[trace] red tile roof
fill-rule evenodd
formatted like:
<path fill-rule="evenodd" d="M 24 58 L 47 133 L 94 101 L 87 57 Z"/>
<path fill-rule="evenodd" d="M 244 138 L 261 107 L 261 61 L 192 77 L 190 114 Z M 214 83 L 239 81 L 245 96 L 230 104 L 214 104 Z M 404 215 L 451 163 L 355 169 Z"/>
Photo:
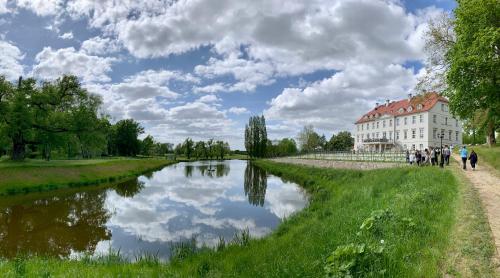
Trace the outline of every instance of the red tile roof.
<path fill-rule="evenodd" d="M 362 116 L 355 124 L 367 122 L 374 120 L 379 116 L 387 115 L 396 116 L 402 116 L 417 113 L 424 112 L 429 110 L 436 105 L 437 102 L 440 101 L 448 103 L 447 99 L 435 92 L 430 92 L 423 94 L 414 96 L 410 99 L 406 99 L 398 101 L 390 102 L 388 105 L 384 104 L 376 106 L 375 108 Z M 418 109 L 418 104 L 422 104 L 422 108 Z M 408 107 L 412 107 L 411 111 L 409 111 Z M 402 108 L 402 113 L 398 112 Z"/>

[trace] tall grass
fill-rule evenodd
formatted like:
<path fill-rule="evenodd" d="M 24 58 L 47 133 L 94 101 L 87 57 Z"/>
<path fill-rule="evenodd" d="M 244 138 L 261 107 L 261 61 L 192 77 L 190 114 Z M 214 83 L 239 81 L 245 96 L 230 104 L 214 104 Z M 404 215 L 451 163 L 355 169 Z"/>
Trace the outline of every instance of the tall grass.
<path fill-rule="evenodd" d="M 450 247 L 450 236 L 457 221 L 457 204 L 461 193 L 456 179 L 450 171 L 432 167 L 420 168 L 403 168 L 363 171 L 323 169 L 281 164 L 265 161 L 257 161 L 258 165 L 283 178 L 298 183 L 310 193 L 310 205 L 301 212 L 287 219 L 269 236 L 262 239 L 251 239 L 243 232 L 238 237 L 237 244 L 227 244 L 222 238 L 216 250 L 205 249 L 194 253 L 191 245 L 186 245 L 182 258 L 174 260 L 169 264 L 133 263 L 117 262 L 113 263 L 76 261 L 36 258 L 27 259 L 24 263 L 24 270 L 28 275 L 37 276 L 47 272 L 52 276 L 105 277 L 150 277 L 320 277 L 336 275 L 402 277 L 436 277 L 444 275 L 443 263 Z M 0 262 L 0 272 L 13 276 L 16 268 L 15 261 Z M 488 229 L 484 225 L 477 229 Z"/>

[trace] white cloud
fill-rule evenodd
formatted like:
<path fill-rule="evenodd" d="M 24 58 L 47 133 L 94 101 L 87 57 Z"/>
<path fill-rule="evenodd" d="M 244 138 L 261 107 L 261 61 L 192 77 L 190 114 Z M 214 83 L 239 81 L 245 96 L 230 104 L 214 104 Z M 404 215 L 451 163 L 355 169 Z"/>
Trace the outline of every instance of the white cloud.
<path fill-rule="evenodd" d="M 82 43 L 81 50 L 88 54 L 98 55 L 102 55 L 115 53 L 120 51 L 121 47 L 117 41 L 109 38 L 95 37 L 94 37 L 87 40 Z"/>
<path fill-rule="evenodd" d="M 201 97 L 196 101 L 200 102 L 207 103 L 213 103 L 220 102 L 221 100 L 221 99 L 214 95 L 206 95 Z"/>
<path fill-rule="evenodd" d="M 10 11 L 11 10 L 7 7 L 8 1 L 9 0 L 0 0 L 0 14 L 9 13 Z"/>
<path fill-rule="evenodd" d="M 112 69 L 112 63 L 117 60 L 114 58 L 93 56 L 76 50 L 72 47 L 59 49 L 55 50 L 50 47 L 45 47 L 41 52 L 36 55 L 35 60 L 37 64 L 34 65 L 32 74 L 36 77 L 48 80 L 58 79 L 62 74 L 72 74 L 82 78 L 83 82 L 105 82 L 110 81 L 108 74 Z"/>
<path fill-rule="evenodd" d="M 70 40 L 74 38 L 72 37 L 74 37 L 72 32 L 69 32 L 65 33 L 59 36 L 59 38 L 66 40 Z"/>
<path fill-rule="evenodd" d="M 248 114 L 249 112 L 246 108 L 242 107 L 231 107 L 228 111 L 231 113 L 238 115 L 244 114 Z"/>
<path fill-rule="evenodd" d="M 387 65 L 368 65 L 359 64 L 348 67 L 345 71 L 335 74 L 331 77 L 314 83 L 305 88 L 285 88 L 282 93 L 270 101 L 270 106 L 265 112 L 266 117 L 271 120 L 281 120 L 296 126 L 311 124 L 318 128 L 331 131 L 348 130 L 352 129 L 354 123 L 363 112 L 368 110 L 376 101 L 399 98 L 406 95 L 415 83 L 415 77 L 411 69 L 406 69 L 402 66 L 393 64 Z"/>
<path fill-rule="evenodd" d="M 40 16 L 44 16 L 55 15 L 61 12 L 64 0 L 15 0 L 18 7 L 27 9 Z"/>
<path fill-rule="evenodd" d="M 8 42 L 0 40 L 0 75 L 4 75 L 8 80 L 16 80 L 20 76 L 24 75 L 24 68 L 22 64 L 21 65 L 21 61 L 25 57 L 18 47 Z"/>

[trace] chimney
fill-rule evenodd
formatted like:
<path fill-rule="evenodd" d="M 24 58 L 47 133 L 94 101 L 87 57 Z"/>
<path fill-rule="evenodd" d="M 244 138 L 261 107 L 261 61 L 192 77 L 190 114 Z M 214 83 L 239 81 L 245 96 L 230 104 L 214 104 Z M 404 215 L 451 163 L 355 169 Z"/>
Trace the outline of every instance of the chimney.
<path fill-rule="evenodd" d="M 412 97 L 412 95 L 410 92 L 408 95 L 408 100 L 410 101 Z"/>
<path fill-rule="evenodd" d="M 377 101 L 376 104 L 375 110 L 377 110 L 379 105 L 379 103 Z"/>
<path fill-rule="evenodd" d="M 386 107 L 389 106 L 390 100 L 388 98 L 386 101 Z"/>

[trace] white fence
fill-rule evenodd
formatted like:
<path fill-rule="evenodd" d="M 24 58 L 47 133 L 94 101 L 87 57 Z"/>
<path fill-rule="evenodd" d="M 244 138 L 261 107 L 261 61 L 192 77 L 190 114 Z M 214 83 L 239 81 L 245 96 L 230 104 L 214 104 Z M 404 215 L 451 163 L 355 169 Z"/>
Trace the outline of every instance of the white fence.
<path fill-rule="evenodd" d="M 289 158 L 311 159 L 326 160 L 349 161 L 360 161 L 383 162 L 398 162 L 402 163 L 406 162 L 406 152 L 349 152 L 319 151 L 321 152 L 308 153 L 297 155 Z"/>

